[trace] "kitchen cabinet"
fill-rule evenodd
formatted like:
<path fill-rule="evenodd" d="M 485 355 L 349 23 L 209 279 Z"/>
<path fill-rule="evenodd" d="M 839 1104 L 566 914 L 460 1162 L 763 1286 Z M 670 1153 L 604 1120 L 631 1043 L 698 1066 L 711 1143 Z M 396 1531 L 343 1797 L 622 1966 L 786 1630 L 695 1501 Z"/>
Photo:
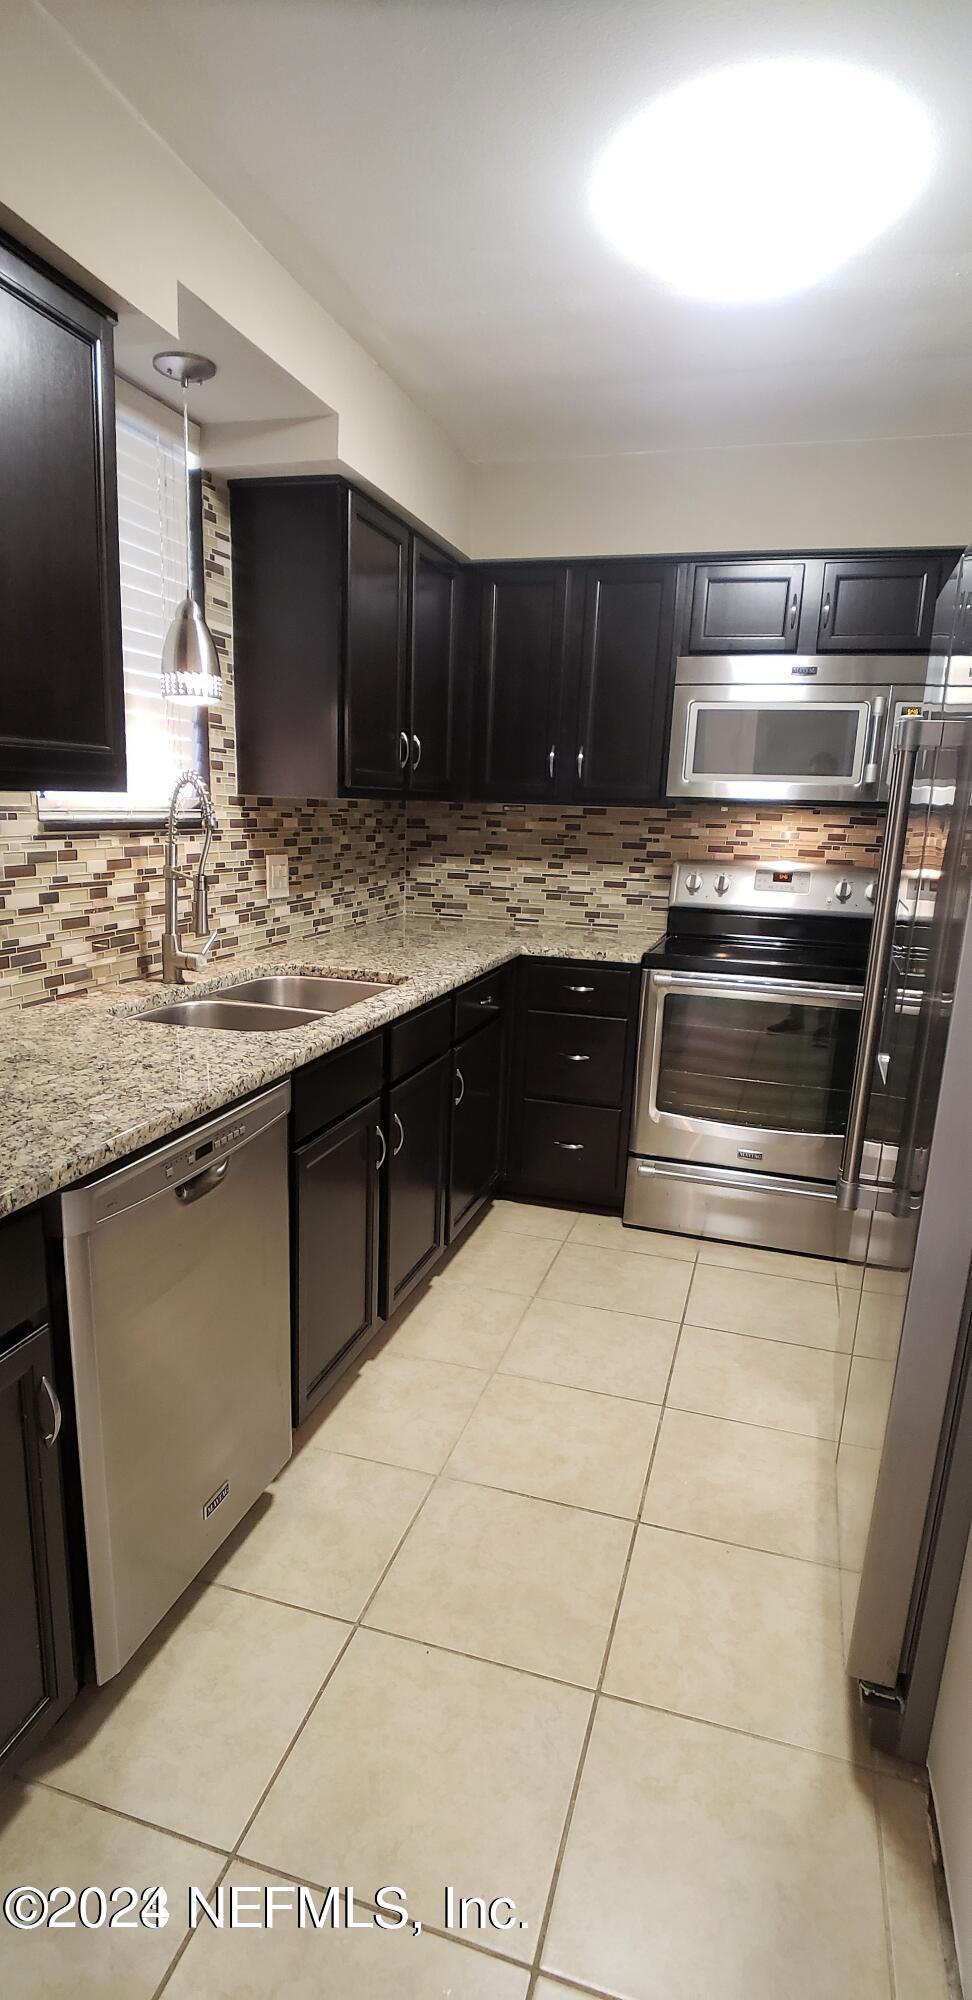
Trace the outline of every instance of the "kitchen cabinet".
<path fill-rule="evenodd" d="M 561 740 L 571 582 L 567 564 L 528 563 L 490 566 L 481 579 L 481 630 L 476 787 L 482 797 L 516 801 L 554 801 L 560 796 L 566 747 Z"/>
<path fill-rule="evenodd" d="M 583 576 L 584 607 L 576 728 L 565 766 L 569 798 L 578 802 L 651 802 L 663 791 L 663 759 L 672 650 L 676 571 L 674 564 L 646 561 L 613 561 L 584 567 Z"/>
<path fill-rule="evenodd" d="M 409 756 L 406 771 L 407 789 L 413 794 L 445 798 L 453 793 L 458 775 L 461 736 L 467 719 L 465 682 L 468 677 L 462 626 L 462 579 L 457 563 L 415 534 L 412 538 L 411 569 L 409 677 Z"/>
<path fill-rule="evenodd" d="M 104 789 L 124 786 L 126 769 L 114 424 L 112 315 L 0 238 L 0 636 L 0 787 Z"/>
<path fill-rule="evenodd" d="M 522 961 L 517 968 L 517 994 L 511 1074 L 509 1191 L 517 1195 L 620 1210 L 623 1199 L 637 1034 L 637 1003 L 640 980 L 636 969 L 570 961 Z"/>
<path fill-rule="evenodd" d="M 937 556 L 844 558 L 824 562 L 816 646 L 818 651 L 926 652 L 930 643 L 942 560 Z"/>
<path fill-rule="evenodd" d="M 776 561 L 733 561 L 695 564 L 692 581 L 688 645 L 689 653 L 787 653 L 797 649 L 805 569 L 802 561 L 783 559 Z"/>
<path fill-rule="evenodd" d="M 46 1308 L 40 1219 L 30 1212 L 14 1218 L 0 1230 L 0 1264 L 3 1324 L 0 1328 L 0 1516 L 4 1529 L 0 1545 L 0 1601 L 3 1607 L 4 1640 L 0 1662 L 0 1770 L 8 1773 L 22 1761 L 74 1697 L 76 1686 L 60 1459 L 62 1422 Z"/>
<path fill-rule="evenodd" d="M 383 1316 L 388 1317 L 437 1261 L 445 1245 L 448 1147 L 452 1067 L 451 1052 L 445 1052 L 407 1078 L 392 1085 L 387 1094 L 386 1118 L 388 1149 L 383 1226 L 381 1305 Z"/>
<path fill-rule="evenodd" d="M 344 710 L 344 786 L 350 793 L 401 791 L 412 755 L 407 704 L 409 550 L 410 532 L 406 525 L 365 497 L 351 491 L 348 506 L 347 609 Z"/>
<path fill-rule="evenodd" d="M 381 1100 L 376 1096 L 295 1152 L 294 1165 L 295 1228 L 298 1248 L 295 1308 L 297 1333 L 294 1374 L 294 1424 L 299 1426 L 326 1390 L 328 1372 L 342 1352 L 375 1329 L 378 1317 L 379 1175 L 387 1148 L 380 1121 Z"/>
<path fill-rule="evenodd" d="M 448 1242 L 453 1243 L 474 1218 L 495 1188 L 501 1173 L 504 1118 L 504 1025 L 499 1017 L 467 1037 L 453 1052 L 453 1103 L 448 1206 Z"/>

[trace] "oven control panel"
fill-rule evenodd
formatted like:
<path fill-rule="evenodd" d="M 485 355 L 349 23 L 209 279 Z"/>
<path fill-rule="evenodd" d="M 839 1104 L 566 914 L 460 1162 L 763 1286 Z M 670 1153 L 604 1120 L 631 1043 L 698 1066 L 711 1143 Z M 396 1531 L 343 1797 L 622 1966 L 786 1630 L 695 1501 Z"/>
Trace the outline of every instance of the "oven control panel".
<path fill-rule="evenodd" d="M 776 860 L 761 861 L 749 859 L 745 861 L 701 862 L 679 862 L 674 867 L 669 906 L 807 914 L 872 916 L 877 870 L 839 865 L 789 864 Z"/>

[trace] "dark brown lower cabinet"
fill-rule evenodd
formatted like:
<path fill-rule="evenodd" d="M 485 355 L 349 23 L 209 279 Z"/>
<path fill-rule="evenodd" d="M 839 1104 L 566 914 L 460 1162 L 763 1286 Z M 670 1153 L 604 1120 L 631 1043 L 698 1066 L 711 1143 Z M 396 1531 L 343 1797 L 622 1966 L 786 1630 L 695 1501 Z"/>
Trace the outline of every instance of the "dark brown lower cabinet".
<path fill-rule="evenodd" d="M 637 1004 L 641 977 L 635 968 L 567 961 L 523 962 L 518 966 L 510 1113 L 511 1130 L 508 1189 L 516 1195 L 620 1210 L 623 1198 L 637 1033 Z"/>
<path fill-rule="evenodd" d="M 0 1657 L 0 1769 L 6 1774 L 20 1762 L 72 1699 L 76 1691 L 71 1620 L 69 1579 L 59 1457 L 59 1407 L 55 1399 L 51 1336 L 46 1326 L 29 1333 L 0 1355 L 0 1598 L 4 1637 Z"/>
<path fill-rule="evenodd" d="M 452 1057 L 448 1051 L 389 1089 L 387 1101 L 387 1158 L 383 1234 L 381 1310 L 387 1318 L 439 1258 L 445 1245 L 447 1178 Z"/>
<path fill-rule="evenodd" d="M 299 1425 L 325 1393 L 328 1371 L 346 1348 L 372 1330 L 378 1319 L 379 1173 L 382 1156 L 380 1100 L 376 1097 L 299 1149 L 294 1156 L 297 1264 L 295 1293 L 294 1424 Z"/>
<path fill-rule="evenodd" d="M 468 1037 L 453 1053 L 453 1105 L 448 1217 L 448 1241 L 453 1243 L 478 1212 L 497 1184 L 502 1164 L 504 1073 L 504 1032 L 501 1018 Z"/>

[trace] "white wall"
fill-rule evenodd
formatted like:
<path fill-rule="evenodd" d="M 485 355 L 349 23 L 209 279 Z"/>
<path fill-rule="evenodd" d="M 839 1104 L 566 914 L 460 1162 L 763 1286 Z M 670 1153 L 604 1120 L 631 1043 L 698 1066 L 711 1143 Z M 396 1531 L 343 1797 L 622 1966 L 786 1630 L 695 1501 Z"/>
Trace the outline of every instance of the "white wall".
<path fill-rule="evenodd" d="M 111 303 L 131 305 L 177 338 L 180 282 L 338 415 L 340 460 L 440 535 L 464 549 L 467 541 L 467 466 L 447 439 L 386 373 L 248 232 L 232 213 L 141 120 L 33 0 L 3 0 L 0 66 L 0 194 L 5 210 L 63 258 Z"/>
<path fill-rule="evenodd" d="M 972 538 L 972 436 L 945 438 L 658 453 L 532 464 L 479 465 L 473 468 L 471 554 L 482 558 L 690 551 L 963 544 Z"/>
<path fill-rule="evenodd" d="M 951 1632 L 928 1760 L 942 1847 L 964 1992 L 972 1994 L 972 1537 L 970 1541 Z"/>

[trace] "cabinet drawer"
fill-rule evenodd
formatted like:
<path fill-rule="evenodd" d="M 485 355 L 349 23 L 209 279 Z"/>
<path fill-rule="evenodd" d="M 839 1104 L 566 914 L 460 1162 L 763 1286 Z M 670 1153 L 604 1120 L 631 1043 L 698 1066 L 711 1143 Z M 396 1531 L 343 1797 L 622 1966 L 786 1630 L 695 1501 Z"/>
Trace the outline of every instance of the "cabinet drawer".
<path fill-rule="evenodd" d="M 458 1041 L 500 1015 L 505 1004 L 507 990 L 508 968 L 503 967 L 482 977 L 457 993 L 455 999 L 454 1040 Z"/>
<path fill-rule="evenodd" d="M 522 1108 L 517 1183 L 517 1189 L 561 1200 L 609 1205 L 616 1201 L 621 1122 L 621 1111 L 588 1105 L 563 1105 L 527 1098 Z"/>
<path fill-rule="evenodd" d="M 631 1004 L 631 973 L 628 969 L 601 965 L 558 961 L 534 961 L 527 965 L 526 1002 L 529 1009 L 601 1015 L 627 1019 Z"/>
<path fill-rule="evenodd" d="M 452 997 L 447 997 L 414 1012 L 393 1024 L 389 1031 L 389 1080 L 394 1083 L 445 1051 L 452 1045 Z"/>
<path fill-rule="evenodd" d="M 296 1071 L 293 1080 L 293 1130 L 295 1144 L 301 1144 L 315 1133 L 349 1114 L 357 1106 L 380 1092 L 383 1078 L 382 1036 L 379 1032 Z"/>
<path fill-rule="evenodd" d="M 627 1024 L 621 1020 L 580 1017 L 532 1010 L 527 1017 L 525 1089 L 530 1096 L 619 1107 L 623 1092 Z"/>

